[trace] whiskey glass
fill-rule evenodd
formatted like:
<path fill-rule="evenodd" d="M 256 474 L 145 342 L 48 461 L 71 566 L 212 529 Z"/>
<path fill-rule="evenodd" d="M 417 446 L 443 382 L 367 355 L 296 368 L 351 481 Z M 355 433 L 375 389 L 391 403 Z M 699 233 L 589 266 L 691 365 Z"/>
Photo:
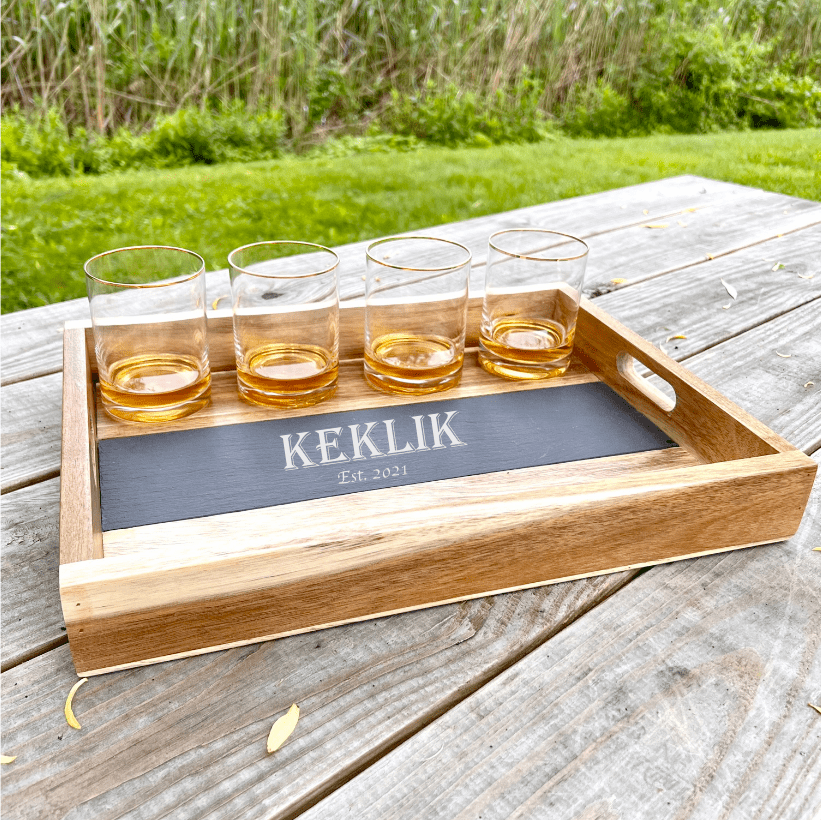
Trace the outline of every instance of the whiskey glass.
<path fill-rule="evenodd" d="M 210 400 L 211 384 L 206 325 L 205 262 L 198 254 L 185 249 L 157 246 L 142 246 L 118 249 L 99 254 L 86 262 L 84 268 L 91 315 L 102 405 L 106 412 L 119 419 L 138 422 L 165 422 L 186 416 L 204 407 Z"/>
<path fill-rule="evenodd" d="M 309 242 L 278 240 L 251 244 L 233 250 L 229 255 L 238 392 L 242 399 L 254 405 L 288 408 L 309 406 L 328 399 L 336 392 L 338 379 L 339 311 L 337 278 L 338 256 L 331 249 Z"/>
<path fill-rule="evenodd" d="M 479 363 L 488 372 L 508 379 L 545 379 L 563 374 L 569 365 L 573 348 L 578 310 L 589 248 L 583 240 L 557 231 L 533 228 L 499 230 L 490 237 L 485 276 L 485 286 L 479 344 Z"/>
<path fill-rule="evenodd" d="M 448 389 L 459 383 L 463 366 L 471 253 L 465 246 L 449 240 L 416 236 L 386 238 L 373 243 L 367 248 L 364 371 L 366 381 L 375 389 L 394 394 L 426 394 Z"/>

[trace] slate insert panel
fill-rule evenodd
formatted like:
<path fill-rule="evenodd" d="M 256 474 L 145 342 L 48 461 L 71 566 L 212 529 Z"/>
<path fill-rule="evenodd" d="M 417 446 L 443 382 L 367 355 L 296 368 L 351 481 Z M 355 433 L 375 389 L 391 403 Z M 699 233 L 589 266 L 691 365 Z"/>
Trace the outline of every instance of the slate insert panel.
<path fill-rule="evenodd" d="M 675 446 L 662 431 L 601 382 L 330 413 L 104 440 L 98 442 L 103 531 L 107 531 L 266 507 L 358 492 L 586 459 L 662 449 Z"/>

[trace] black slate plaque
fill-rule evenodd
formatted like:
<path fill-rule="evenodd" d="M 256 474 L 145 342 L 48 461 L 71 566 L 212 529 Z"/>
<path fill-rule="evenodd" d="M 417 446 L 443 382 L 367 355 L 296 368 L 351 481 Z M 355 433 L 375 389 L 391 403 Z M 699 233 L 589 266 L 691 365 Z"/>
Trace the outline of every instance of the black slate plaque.
<path fill-rule="evenodd" d="M 233 512 L 370 490 L 507 470 L 674 447 L 663 433 L 603 383 L 576 385 L 333 413 L 104 440 L 98 442 L 103 531 Z"/>

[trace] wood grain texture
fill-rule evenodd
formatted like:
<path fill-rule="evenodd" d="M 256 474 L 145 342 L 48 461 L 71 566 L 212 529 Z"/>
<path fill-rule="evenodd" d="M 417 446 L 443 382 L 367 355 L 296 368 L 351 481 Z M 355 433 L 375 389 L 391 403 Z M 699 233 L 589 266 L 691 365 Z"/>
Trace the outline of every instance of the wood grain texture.
<path fill-rule="evenodd" d="M 625 285 L 596 299 L 594 303 L 678 361 L 703 351 L 721 341 L 740 334 L 821 296 L 821 265 L 817 252 L 821 244 L 821 225 L 813 227 L 677 271 L 633 285 Z M 738 291 L 738 299 L 732 300 L 722 283 L 722 279 Z M 686 339 L 672 339 L 677 335 L 685 335 Z"/>
<path fill-rule="evenodd" d="M 79 732 L 67 728 L 62 712 L 65 695 L 77 678 L 66 646 L 2 674 L 3 752 L 20 756 L 13 767 L 5 767 L 2 781 L 4 818 L 113 820 L 119 818 L 198 820 L 207 816 L 265 820 L 292 816 L 300 806 L 405 738 L 583 612 L 619 588 L 633 573 L 597 577 L 581 584 L 565 584 L 345 626 L 321 634 L 301 635 L 278 641 L 121 672 L 90 680 L 78 694 L 73 707 L 84 729 Z M 265 740 L 274 718 L 296 701 L 303 712 L 295 734 L 273 757 L 266 754 Z"/>
<path fill-rule="evenodd" d="M 0 426 L 0 486 L 4 493 L 38 481 L 53 477 L 58 473 L 60 462 L 60 434 L 62 395 L 62 373 L 54 374 L 9 385 L 2 389 L 2 422 Z"/>
<path fill-rule="evenodd" d="M 58 596 L 53 593 L 58 589 L 59 549 L 58 533 L 59 479 L 53 479 L 2 496 L 2 607 L 2 668 L 7 668 L 52 646 L 57 642 L 67 640 Z"/>
<path fill-rule="evenodd" d="M 801 449 L 811 453 L 821 445 L 821 299 L 817 299 L 687 360 L 686 366 L 698 377 L 720 389 L 723 394 L 743 408 L 754 413 L 765 424 L 779 431 L 782 436 Z M 782 358 L 777 352 L 787 354 L 791 358 Z"/>
<path fill-rule="evenodd" d="M 762 192 L 732 205 L 722 202 L 710 203 L 683 218 L 684 226 L 678 225 L 679 219 L 671 220 L 668 228 L 656 230 L 638 226 L 589 238 L 590 249 L 584 288 L 586 293 L 612 289 L 612 278 L 625 278 L 631 284 L 700 263 L 776 237 L 816 225 L 821 221 L 821 203 L 785 197 L 781 198 Z"/>
<path fill-rule="evenodd" d="M 580 307 L 577 323 L 577 346 L 574 351 L 587 367 L 679 443 L 707 461 L 716 462 L 786 451 L 790 445 L 750 415 L 728 401 L 716 390 L 711 388 L 673 360 L 661 354 L 654 346 L 626 328 L 586 299 Z M 634 371 L 632 364 L 638 361 L 669 385 L 675 393 L 673 407 L 668 407 L 663 396 L 656 396 L 649 392 L 654 389 Z"/>
<path fill-rule="evenodd" d="M 176 556 L 173 550 L 60 565 L 61 602 L 77 671 L 85 676 L 128 664 L 207 648 L 287 634 L 323 626 L 612 570 L 652 564 L 684 555 L 776 540 L 796 531 L 816 470 L 814 463 L 798 451 L 757 458 L 690 467 L 550 489 L 517 487 L 513 493 L 488 493 L 484 498 L 468 498 L 456 509 L 428 493 L 425 513 L 394 501 L 414 487 L 368 492 L 372 507 L 383 511 L 366 519 L 351 517 L 332 533 L 313 527 L 272 532 L 275 516 L 264 529 L 270 537 L 264 550 L 210 558 Z"/>
<path fill-rule="evenodd" d="M 819 702 L 821 674 L 821 558 L 812 550 L 821 536 L 821 485 L 817 487 L 800 533 L 790 541 L 765 548 L 655 568 L 566 629 L 305 814 L 306 820 L 353 816 L 361 818 L 556 818 L 602 817 L 624 820 L 664 817 L 689 820 L 762 817 L 784 820 L 813 820 L 821 809 L 821 718 L 805 704 Z"/>
<path fill-rule="evenodd" d="M 85 345 L 85 334 L 83 328 L 73 328 L 67 325 L 64 336 L 63 397 L 61 467 L 60 528 L 60 564 L 68 564 L 74 561 L 86 561 L 103 557 L 95 402 L 89 355 Z"/>

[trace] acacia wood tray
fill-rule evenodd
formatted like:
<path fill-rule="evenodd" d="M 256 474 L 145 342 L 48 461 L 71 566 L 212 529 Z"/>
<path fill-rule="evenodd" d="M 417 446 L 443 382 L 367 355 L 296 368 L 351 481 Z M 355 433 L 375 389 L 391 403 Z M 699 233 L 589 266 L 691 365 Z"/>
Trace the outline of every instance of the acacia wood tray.
<path fill-rule="evenodd" d="M 78 674 L 87 676 L 438 604 L 772 542 L 792 536 L 798 528 L 816 474 L 815 462 L 587 300 L 581 302 L 573 362 L 565 376 L 545 382 L 511 382 L 488 375 L 475 362 L 481 298 L 470 301 L 468 346 L 462 383 L 452 391 L 421 397 L 391 397 L 371 391 L 362 378 L 363 305 L 351 303 L 340 310 L 340 388 L 333 400 L 314 407 L 288 411 L 250 407 L 236 397 L 231 315 L 224 311 L 209 314 L 208 327 L 213 380 L 212 406 L 177 422 L 152 426 L 117 421 L 104 414 L 96 394 L 97 376 L 90 323 L 65 324 L 60 532 L 60 594 L 72 654 Z M 355 492 L 349 494 L 103 531 L 98 448 L 100 441 L 290 418 L 306 419 L 313 415 L 535 390 L 554 390 L 601 381 L 679 446 Z M 644 365 L 673 388 L 675 401 L 637 373 L 636 362 Z"/>

